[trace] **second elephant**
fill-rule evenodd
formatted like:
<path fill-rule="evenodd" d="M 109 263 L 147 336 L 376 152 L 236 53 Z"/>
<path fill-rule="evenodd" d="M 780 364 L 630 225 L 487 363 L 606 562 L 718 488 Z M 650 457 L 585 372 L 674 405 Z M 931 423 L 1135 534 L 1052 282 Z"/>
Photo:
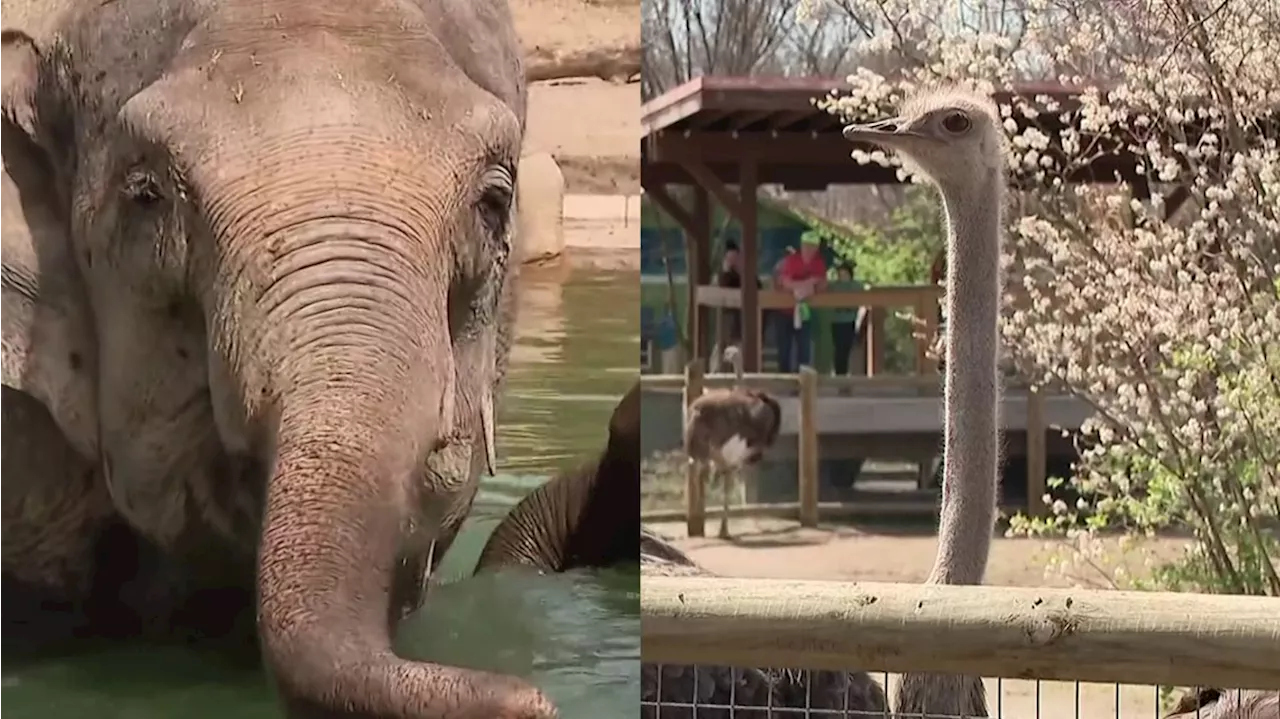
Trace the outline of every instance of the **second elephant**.
<path fill-rule="evenodd" d="M 597 459 L 556 477 L 536 489 L 516 505 L 490 536 L 478 562 L 477 571 L 503 566 L 522 565 L 549 572 L 560 572 L 582 567 L 598 567 L 639 561 L 640 422 L 640 386 L 638 380 L 617 405 L 611 417 L 606 447 Z"/>

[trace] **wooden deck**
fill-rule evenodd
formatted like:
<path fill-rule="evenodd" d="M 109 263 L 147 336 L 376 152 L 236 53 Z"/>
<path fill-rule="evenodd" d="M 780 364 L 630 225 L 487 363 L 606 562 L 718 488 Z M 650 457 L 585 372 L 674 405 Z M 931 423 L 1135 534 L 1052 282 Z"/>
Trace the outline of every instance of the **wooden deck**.
<path fill-rule="evenodd" d="M 940 377 L 897 376 L 819 376 L 814 408 L 815 429 L 819 435 L 874 435 L 907 434 L 941 435 L 943 427 L 943 407 Z M 799 375 L 775 374 L 748 375 L 749 386 L 770 391 L 779 400 L 783 414 L 781 435 L 798 435 L 801 431 L 801 398 L 799 394 Z M 1041 417 L 1038 422 L 1051 429 L 1076 431 L 1091 413 L 1086 403 L 1074 397 L 1052 394 L 1039 397 Z M 1004 388 L 1000 423 L 1006 432 L 1024 432 L 1028 429 L 1030 392 L 1024 385 Z M 681 393 L 684 389 L 684 375 L 644 375 L 641 380 L 643 391 Z M 730 374 L 712 374 L 703 376 L 703 388 L 731 387 L 735 379 Z"/>
<path fill-rule="evenodd" d="M 942 447 L 943 413 L 941 378 L 936 375 L 821 376 L 807 368 L 796 374 L 747 374 L 746 385 L 768 391 L 779 399 L 783 414 L 780 440 L 769 454 L 776 460 L 795 458 L 799 501 L 782 505 L 741 507 L 734 513 L 798 515 L 803 525 L 816 525 L 819 514 L 829 518 L 887 514 L 918 515 L 937 512 L 938 492 L 926 482 L 930 464 Z M 1086 403 L 1074 397 L 1033 390 L 1012 382 L 1003 391 L 1001 419 L 1005 460 L 1005 483 L 1022 506 L 1008 508 L 1038 513 L 1044 510 L 1039 500 L 1046 492 L 1047 467 L 1069 467 L 1075 451 L 1070 439 L 1092 413 Z M 644 411 L 647 426 L 665 437 L 668 445 L 683 423 L 682 407 L 706 388 L 731 387 L 736 379 L 730 374 L 702 375 L 694 362 L 685 375 L 641 375 L 642 392 L 649 398 Z M 843 491 L 840 502 L 820 501 L 822 492 L 830 496 L 832 487 L 819 487 L 820 460 L 898 460 L 920 464 L 920 482 L 893 488 Z M 692 469 L 686 483 L 686 517 L 692 536 L 701 536 L 706 515 L 705 478 Z M 671 512 L 663 512 L 661 519 L 672 519 Z"/>
<path fill-rule="evenodd" d="M 943 403 L 940 396 L 912 397 L 872 396 L 844 396 L 825 394 L 818 397 L 814 412 L 815 428 L 820 435 L 942 434 L 943 426 Z M 1044 423 L 1051 428 L 1077 430 L 1090 414 L 1088 406 L 1079 399 L 1063 396 L 1043 397 Z M 1026 431 L 1028 424 L 1028 390 L 1019 388 L 1005 391 L 1002 404 L 1001 425 L 1005 431 Z M 779 400 L 783 413 L 781 434 L 791 435 L 800 433 L 800 398 L 783 396 Z"/>

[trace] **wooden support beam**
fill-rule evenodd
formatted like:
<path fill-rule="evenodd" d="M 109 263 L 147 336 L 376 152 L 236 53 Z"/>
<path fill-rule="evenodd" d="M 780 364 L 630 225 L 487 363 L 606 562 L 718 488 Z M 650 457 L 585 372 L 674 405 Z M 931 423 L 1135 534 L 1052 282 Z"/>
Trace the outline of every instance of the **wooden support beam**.
<path fill-rule="evenodd" d="M 690 159 L 706 163 L 740 161 L 748 151 L 760 162 L 805 165 L 857 164 L 851 155 L 854 145 L 838 133 L 792 132 L 739 132 L 663 133 L 656 138 L 656 160 L 671 161 L 684 165 Z"/>
<path fill-rule="evenodd" d="M 697 159 L 686 159 L 680 163 L 687 173 L 695 180 L 696 184 L 708 190 L 728 212 L 741 222 L 744 211 L 742 197 L 746 197 L 744 192 L 741 197 L 735 196 L 728 188 L 707 166 Z"/>
<path fill-rule="evenodd" d="M 764 164 L 760 168 L 760 181 L 770 184 L 781 184 L 788 188 L 815 190 L 821 190 L 832 184 L 901 184 L 892 171 L 877 165 L 863 165 L 826 167 L 809 165 Z M 646 189 L 649 183 L 691 185 L 697 183 L 684 167 L 673 162 L 643 164 L 642 176 Z M 704 163 L 713 175 L 723 183 L 732 185 L 739 183 L 740 167 L 735 163 Z"/>
<path fill-rule="evenodd" d="M 762 362 L 761 320 L 759 300 L 760 289 L 754 280 L 759 274 L 758 199 L 757 167 L 750 158 L 743 160 L 742 176 L 739 188 L 741 200 L 738 217 L 741 225 L 742 249 L 742 304 L 744 365 L 745 372 L 758 372 Z"/>
<path fill-rule="evenodd" d="M 767 119 L 776 113 L 774 110 L 759 110 L 747 112 L 739 113 L 731 120 L 730 127 L 732 131 L 738 132 L 756 123 Z"/>
<path fill-rule="evenodd" d="M 686 462 L 686 529 L 689 537 L 705 537 L 706 505 L 705 492 L 708 472 L 707 468 L 702 462 Z M 701 361 L 696 358 L 687 363 L 684 379 L 683 411 L 681 419 L 682 425 L 688 408 L 703 392 L 703 367 Z"/>
<path fill-rule="evenodd" d="M 881 306 L 872 306 L 866 324 L 866 375 L 875 376 L 881 374 L 886 355 L 885 348 L 886 335 L 885 331 L 886 309 Z"/>
<path fill-rule="evenodd" d="M 646 193 L 659 208 L 676 221 L 683 231 L 687 273 L 685 318 L 684 329 L 689 339 L 689 346 L 691 357 L 685 357 L 685 361 L 699 357 L 701 330 L 699 323 L 699 310 L 701 303 L 698 296 L 699 288 L 703 283 L 698 280 L 698 260 L 704 255 L 698 250 L 706 241 L 705 233 L 700 232 L 696 209 L 694 214 L 690 214 L 675 198 L 671 196 L 664 185 L 651 183 L 646 189 Z"/>
<path fill-rule="evenodd" d="M 695 227 L 695 235 L 697 239 L 692 248 L 694 263 L 690 265 L 689 278 L 690 287 L 696 285 L 700 287 L 710 286 L 712 275 L 711 251 L 712 237 L 712 211 L 707 189 L 695 185 L 692 217 Z M 692 294 L 690 298 L 689 312 L 691 319 L 690 329 L 693 357 L 705 361 L 709 359 L 710 353 L 708 342 L 711 326 L 711 309 L 698 302 L 697 294 Z"/>
<path fill-rule="evenodd" d="M 644 187 L 646 193 L 654 203 L 680 225 L 686 236 L 696 235 L 696 223 L 694 217 L 673 197 L 669 193 L 665 185 L 656 183 Z"/>
<path fill-rule="evenodd" d="M 917 671 L 1047 680 L 1270 689 L 1280 686 L 1280 617 L 1273 597 L 1043 588 L 892 584 L 740 578 L 644 576 L 641 600 L 641 655 L 644 662 L 900 672 Z"/>
<path fill-rule="evenodd" d="M 807 169 L 826 178 L 841 176 L 852 179 L 826 180 L 830 182 L 870 183 L 872 178 L 889 178 L 886 184 L 897 184 L 895 170 L 874 165 L 861 165 L 851 158 L 855 145 L 846 140 L 834 127 L 829 131 L 699 132 L 665 132 L 650 137 L 652 152 L 642 158 L 642 174 L 648 172 L 651 165 L 672 164 L 683 167 L 692 160 L 709 167 L 717 165 L 729 167 L 749 156 L 763 167 L 780 166 Z M 1086 164 L 1076 166 L 1065 181 L 1075 183 L 1082 182 L 1113 184 L 1135 175 L 1133 158 L 1115 154 L 1101 153 Z M 1012 187 L 1039 186 L 1033 170 L 1014 170 L 1008 178 Z M 832 116 L 832 122 L 838 124 L 838 120 Z"/>
<path fill-rule="evenodd" d="M 773 124 L 776 129 L 782 131 L 786 131 L 794 125 L 801 123 L 806 120 L 814 117 L 813 112 L 786 112 L 778 114 L 775 119 Z"/>
<path fill-rule="evenodd" d="M 816 371 L 809 366 L 800 368 L 799 380 L 798 481 L 798 493 L 800 502 L 799 521 L 802 527 L 818 527 L 819 471 L 819 434 L 816 418 L 818 395 L 818 376 Z"/>
<path fill-rule="evenodd" d="M 730 116 L 731 111 L 727 110 L 704 110 L 688 120 L 688 125 L 692 128 L 699 129 L 706 128 Z"/>
<path fill-rule="evenodd" d="M 696 280 L 699 270 L 698 264 L 699 256 L 698 247 L 700 240 L 696 234 L 690 231 L 685 231 L 686 280 L 686 297 L 684 326 L 688 342 L 685 348 L 688 352 L 688 356 L 684 357 L 685 362 L 702 359 L 701 349 L 700 302 L 698 297 L 700 285 Z"/>

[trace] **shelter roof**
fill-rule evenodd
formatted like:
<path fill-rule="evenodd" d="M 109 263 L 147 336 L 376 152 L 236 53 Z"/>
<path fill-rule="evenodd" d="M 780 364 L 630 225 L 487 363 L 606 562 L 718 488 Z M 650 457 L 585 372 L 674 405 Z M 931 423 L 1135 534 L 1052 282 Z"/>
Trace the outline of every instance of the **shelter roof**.
<path fill-rule="evenodd" d="M 723 183 L 738 184 L 745 160 L 755 160 L 759 183 L 785 185 L 792 189 L 823 189 L 830 184 L 897 184 L 895 169 L 859 164 L 850 159 L 851 145 L 841 136 L 841 119 L 816 106 L 817 99 L 852 90 L 845 81 L 829 78 L 703 76 L 690 81 L 643 104 L 641 111 L 642 141 L 642 175 L 647 183 L 694 184 L 686 166 L 691 159 L 703 165 Z M 1050 134 L 1066 127 L 1062 114 L 1077 106 L 1078 89 L 1054 83 L 1028 83 L 994 94 L 997 103 L 1007 104 L 1015 97 L 1052 97 L 1061 109 L 1040 114 L 1035 120 L 1038 127 Z M 1132 158 L 1105 154 L 1073 180 L 1113 182 L 1118 173 L 1127 173 Z"/>

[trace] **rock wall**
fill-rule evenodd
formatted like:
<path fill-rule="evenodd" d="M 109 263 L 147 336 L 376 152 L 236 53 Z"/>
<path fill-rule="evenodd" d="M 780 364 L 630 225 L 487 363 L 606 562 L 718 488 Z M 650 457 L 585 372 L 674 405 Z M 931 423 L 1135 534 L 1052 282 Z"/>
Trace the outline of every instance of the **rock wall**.
<path fill-rule="evenodd" d="M 563 209 L 565 189 L 564 178 L 557 163 L 549 153 L 539 152 L 522 157 L 519 162 L 517 185 L 518 210 L 517 225 L 519 251 L 516 259 L 522 263 L 541 260 L 560 255 L 564 248 L 564 230 Z"/>

